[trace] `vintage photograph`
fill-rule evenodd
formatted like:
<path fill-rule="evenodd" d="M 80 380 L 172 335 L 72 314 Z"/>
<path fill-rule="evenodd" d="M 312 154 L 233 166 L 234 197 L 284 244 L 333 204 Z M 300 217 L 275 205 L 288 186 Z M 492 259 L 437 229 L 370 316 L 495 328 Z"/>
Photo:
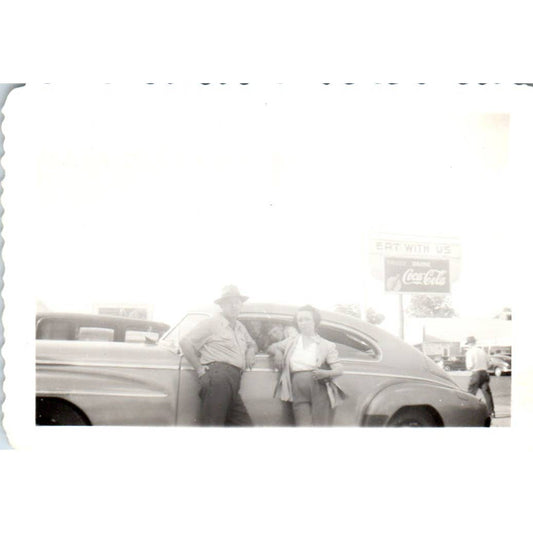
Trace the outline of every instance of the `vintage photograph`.
<path fill-rule="evenodd" d="M 35 425 L 40 426 L 178 426 L 511 427 L 512 354 L 512 288 L 501 275 L 512 256 L 510 190 L 500 185 L 512 179 L 510 164 L 511 112 L 504 86 L 455 85 L 444 89 L 420 84 L 351 84 L 160 83 L 156 84 L 30 85 L 17 89 L 8 102 L 4 129 L 15 141 L 22 131 L 12 118 L 28 107 L 36 112 L 31 125 L 36 157 L 33 237 L 35 316 Z M 16 155 L 6 155 L 4 166 L 17 165 Z"/>
<path fill-rule="evenodd" d="M 427 532 L 528 530 L 529 494 L 522 481 L 531 478 L 533 403 L 530 313 L 530 178 L 533 172 L 533 89 L 529 40 L 531 20 L 521 2 L 279 2 L 273 1 L 39 2 L 2 2 L 0 87 L 0 530 L 5 533 L 230 531 L 234 533 L 389 531 Z"/>

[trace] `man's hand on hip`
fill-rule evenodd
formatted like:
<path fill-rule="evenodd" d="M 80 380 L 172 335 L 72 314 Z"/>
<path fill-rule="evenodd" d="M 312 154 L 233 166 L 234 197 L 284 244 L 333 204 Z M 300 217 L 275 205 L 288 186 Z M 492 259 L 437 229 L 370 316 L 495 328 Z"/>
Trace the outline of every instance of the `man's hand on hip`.
<path fill-rule="evenodd" d="M 249 348 L 246 352 L 245 358 L 246 364 L 245 362 L 246 369 L 251 370 L 255 363 L 255 359 L 256 351 L 254 348 Z"/>

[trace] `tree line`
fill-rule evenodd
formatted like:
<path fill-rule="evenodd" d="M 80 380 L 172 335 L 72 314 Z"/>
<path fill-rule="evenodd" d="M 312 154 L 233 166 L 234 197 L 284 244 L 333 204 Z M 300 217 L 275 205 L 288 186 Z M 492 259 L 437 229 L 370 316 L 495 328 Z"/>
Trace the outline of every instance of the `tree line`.
<path fill-rule="evenodd" d="M 453 318 L 459 316 L 453 306 L 449 296 L 430 295 L 423 294 L 411 296 L 409 303 L 406 309 L 407 316 L 419 318 Z M 361 306 L 358 304 L 337 304 L 334 308 L 335 311 L 362 319 Z M 364 320 L 369 323 L 379 325 L 385 320 L 385 315 L 377 311 L 374 308 L 370 307 L 366 309 Z M 512 311 L 510 307 L 504 307 L 494 318 L 505 320 L 512 320 Z"/>

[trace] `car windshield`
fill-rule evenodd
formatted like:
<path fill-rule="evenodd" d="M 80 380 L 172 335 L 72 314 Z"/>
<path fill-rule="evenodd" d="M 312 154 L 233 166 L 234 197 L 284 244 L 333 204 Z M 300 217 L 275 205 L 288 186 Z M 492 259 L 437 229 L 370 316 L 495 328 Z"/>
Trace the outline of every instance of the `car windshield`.
<path fill-rule="evenodd" d="M 172 328 L 160 339 L 159 344 L 174 351 L 179 350 L 179 340 L 185 335 L 199 322 L 210 315 L 206 313 L 189 313 L 175 326 Z"/>

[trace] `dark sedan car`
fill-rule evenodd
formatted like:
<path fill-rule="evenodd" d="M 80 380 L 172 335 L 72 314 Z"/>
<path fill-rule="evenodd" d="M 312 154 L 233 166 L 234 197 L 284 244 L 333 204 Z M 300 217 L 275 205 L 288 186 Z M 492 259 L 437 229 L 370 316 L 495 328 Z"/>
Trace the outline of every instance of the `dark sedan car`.
<path fill-rule="evenodd" d="M 466 360 L 465 356 L 457 356 L 455 357 L 449 357 L 443 360 L 443 369 L 446 371 L 462 371 L 466 370 Z"/>
<path fill-rule="evenodd" d="M 102 342 L 37 341 L 37 424 L 150 425 L 197 425 L 200 405 L 198 380 L 195 372 L 179 350 L 179 341 L 195 324 L 217 312 L 218 308 L 210 307 L 190 312 L 155 345 Z M 463 390 L 436 364 L 417 350 L 382 329 L 347 315 L 323 311 L 319 331 L 320 335 L 336 344 L 345 373 L 337 380 L 349 397 L 335 410 L 334 426 L 490 426 L 490 417 L 485 404 L 479 399 Z M 244 372 L 241 384 L 241 395 L 256 426 L 285 426 L 291 424 L 290 413 L 285 403 L 274 397 L 273 393 L 279 376 L 272 359 L 264 350 L 274 330 L 290 330 L 296 306 L 245 302 L 239 319 L 256 339 L 261 350 L 252 369 Z"/>
<path fill-rule="evenodd" d="M 511 364 L 512 359 L 511 356 L 503 354 L 499 354 L 497 355 L 491 355 L 489 362 L 489 373 L 493 374 L 498 377 L 505 374 L 511 374 L 512 365 Z"/>

